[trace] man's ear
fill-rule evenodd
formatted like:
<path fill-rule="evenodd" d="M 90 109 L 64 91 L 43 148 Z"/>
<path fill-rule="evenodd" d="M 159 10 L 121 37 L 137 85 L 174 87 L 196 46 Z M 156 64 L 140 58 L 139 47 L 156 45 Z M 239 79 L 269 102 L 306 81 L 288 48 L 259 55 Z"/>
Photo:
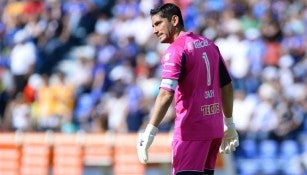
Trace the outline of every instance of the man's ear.
<path fill-rule="evenodd" d="M 177 15 L 173 15 L 171 21 L 172 25 L 175 27 L 178 25 L 179 21 L 179 17 Z"/>

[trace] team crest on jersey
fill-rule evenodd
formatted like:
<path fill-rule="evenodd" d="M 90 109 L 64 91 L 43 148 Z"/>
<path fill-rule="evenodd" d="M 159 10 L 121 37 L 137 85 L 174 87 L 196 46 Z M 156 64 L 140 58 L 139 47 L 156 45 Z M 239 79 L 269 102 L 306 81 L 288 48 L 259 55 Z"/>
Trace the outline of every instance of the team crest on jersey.
<path fill-rule="evenodd" d="M 171 53 L 166 53 L 164 57 L 164 61 L 166 61 L 166 62 L 170 59 Z"/>
<path fill-rule="evenodd" d="M 194 45 L 193 42 L 189 42 L 188 44 L 187 42 L 187 49 L 190 51 L 194 49 Z"/>

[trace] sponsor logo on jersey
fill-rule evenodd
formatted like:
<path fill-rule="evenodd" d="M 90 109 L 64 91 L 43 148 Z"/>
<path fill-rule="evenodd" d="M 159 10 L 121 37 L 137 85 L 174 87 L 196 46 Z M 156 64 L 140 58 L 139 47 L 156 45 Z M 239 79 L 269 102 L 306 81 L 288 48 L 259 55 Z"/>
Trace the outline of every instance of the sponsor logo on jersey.
<path fill-rule="evenodd" d="M 211 115 L 215 114 L 220 113 L 220 108 L 219 103 L 212 103 L 214 104 L 206 105 L 201 106 L 201 110 L 204 116 Z"/>
<path fill-rule="evenodd" d="M 209 44 L 208 40 L 197 40 L 199 41 L 195 41 L 194 44 L 194 48 L 199 49 L 197 48 L 202 48 L 208 46 Z"/>

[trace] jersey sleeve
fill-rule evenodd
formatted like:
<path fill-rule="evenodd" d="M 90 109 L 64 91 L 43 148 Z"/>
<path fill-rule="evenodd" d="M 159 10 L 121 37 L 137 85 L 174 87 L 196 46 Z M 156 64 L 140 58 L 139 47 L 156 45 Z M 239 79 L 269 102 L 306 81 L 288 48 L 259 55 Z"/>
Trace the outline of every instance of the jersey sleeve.
<path fill-rule="evenodd" d="M 179 79 L 182 72 L 182 56 L 183 55 L 181 49 L 177 49 L 173 47 L 172 48 L 168 48 L 161 60 L 162 68 L 162 79 L 161 83 L 160 88 L 162 88 L 169 91 L 175 91 L 176 88 L 178 83 L 178 79 Z"/>
<path fill-rule="evenodd" d="M 174 48 L 169 48 L 165 53 L 162 58 L 161 62 L 162 66 L 162 79 L 167 79 L 178 80 L 180 76 L 182 67 L 182 56 L 183 54 L 181 50 Z"/>

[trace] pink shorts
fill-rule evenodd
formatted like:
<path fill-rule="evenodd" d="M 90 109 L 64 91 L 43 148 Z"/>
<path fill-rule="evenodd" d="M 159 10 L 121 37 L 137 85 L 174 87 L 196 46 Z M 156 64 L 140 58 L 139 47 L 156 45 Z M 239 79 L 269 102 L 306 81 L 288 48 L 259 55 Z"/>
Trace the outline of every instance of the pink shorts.
<path fill-rule="evenodd" d="M 193 141 L 185 141 L 179 140 L 177 139 L 173 140 L 172 146 L 173 150 L 172 152 L 173 156 L 173 161 L 172 166 L 173 175 L 176 175 L 176 173 L 184 171 L 193 171 L 204 172 L 204 169 L 210 170 L 214 170 L 216 162 L 217 156 L 221 142 L 222 142 L 222 138 L 218 138 L 218 139 L 209 140 Z"/>

